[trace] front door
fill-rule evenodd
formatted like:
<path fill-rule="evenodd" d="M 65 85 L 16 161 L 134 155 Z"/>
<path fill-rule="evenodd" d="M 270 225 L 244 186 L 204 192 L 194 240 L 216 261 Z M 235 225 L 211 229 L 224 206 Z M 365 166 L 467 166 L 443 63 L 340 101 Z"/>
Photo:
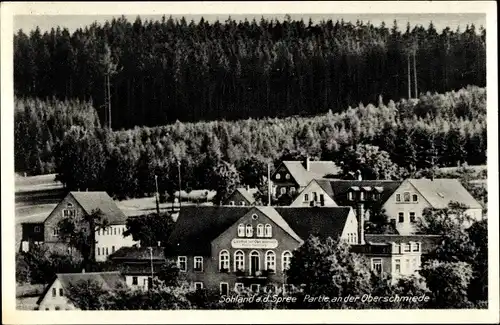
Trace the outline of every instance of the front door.
<path fill-rule="evenodd" d="M 250 261 L 250 270 L 252 275 L 255 275 L 258 270 L 259 272 L 259 257 L 257 256 L 251 256 Z"/>

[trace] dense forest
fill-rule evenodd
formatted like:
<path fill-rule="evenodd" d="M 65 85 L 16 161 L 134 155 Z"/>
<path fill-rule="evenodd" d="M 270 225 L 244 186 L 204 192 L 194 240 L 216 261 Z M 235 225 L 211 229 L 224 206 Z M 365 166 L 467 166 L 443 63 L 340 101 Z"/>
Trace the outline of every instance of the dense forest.
<path fill-rule="evenodd" d="M 391 26 L 328 20 L 317 23 L 286 19 L 282 21 L 264 19 L 238 22 L 229 18 L 223 22 L 176 20 L 164 17 L 159 21 L 143 21 L 138 17 L 133 23 L 122 17 L 102 25 L 94 24 L 71 33 L 66 29 L 57 28 L 43 34 L 38 28 L 26 34 L 21 30 L 14 36 L 14 77 L 15 93 L 18 98 L 51 98 L 89 102 L 96 108 L 102 125 L 112 125 L 113 129 L 127 129 L 136 126 L 149 126 L 217 119 L 236 119 L 325 114 L 329 111 L 336 113 L 361 103 L 376 103 L 381 95 L 385 101 L 418 96 L 429 91 L 442 93 L 472 85 L 484 87 L 486 74 L 485 29 L 471 25 L 461 29 L 437 31 L 432 24 L 428 26 Z M 268 120 L 268 122 L 241 122 L 234 124 L 220 123 L 215 128 L 228 128 L 272 124 L 265 129 L 281 127 Z M 304 121 L 313 131 L 320 118 Z M 334 130 L 320 128 L 318 132 L 345 132 L 340 128 Z M 133 133 L 160 132 L 163 139 L 163 131 L 144 129 Z M 268 135 L 270 141 L 283 135 L 279 132 Z M 286 119 L 280 123 L 293 125 L 301 123 Z M 179 125 L 156 130 L 176 130 Z M 200 127 L 214 128 L 212 124 L 200 124 Z M 183 128 L 195 128 L 188 123 Z M 124 137 L 120 132 L 114 137 Z M 439 120 L 432 122 L 435 128 Z"/>
<path fill-rule="evenodd" d="M 380 97 L 377 104 L 359 105 L 339 113 L 330 112 L 312 117 L 292 117 L 185 123 L 181 122 L 157 127 L 141 127 L 120 131 L 110 131 L 99 126 L 94 110 L 86 104 L 71 102 L 28 100 L 16 100 L 16 132 L 15 143 L 16 169 L 32 173 L 59 172 L 70 189 L 105 189 L 111 194 L 122 196 L 140 196 L 154 191 L 154 174 L 158 174 L 161 191 L 177 188 L 178 160 L 181 164 L 183 188 L 211 188 L 210 169 L 218 163 L 225 162 L 237 169 L 241 182 L 250 185 L 251 174 L 261 172 L 265 175 L 267 162 L 278 162 L 285 155 L 290 158 L 307 154 L 312 158 L 333 160 L 341 164 L 349 149 L 362 145 L 375 149 L 399 168 L 398 172 L 385 177 L 395 178 L 408 176 L 417 171 L 436 166 L 455 166 L 466 162 L 470 165 L 486 164 L 487 131 L 486 124 L 486 89 L 472 86 L 467 88 L 442 94 L 423 94 L 417 99 L 384 102 Z"/>

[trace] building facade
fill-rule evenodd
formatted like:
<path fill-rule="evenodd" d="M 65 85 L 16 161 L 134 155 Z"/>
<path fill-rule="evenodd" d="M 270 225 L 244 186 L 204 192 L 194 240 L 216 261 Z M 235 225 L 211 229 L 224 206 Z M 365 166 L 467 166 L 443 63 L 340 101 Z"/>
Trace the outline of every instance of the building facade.
<path fill-rule="evenodd" d="M 84 221 L 85 217 L 90 215 L 96 211 L 100 211 L 102 218 L 106 220 L 108 225 L 105 229 L 96 229 L 95 232 L 96 243 L 94 248 L 94 252 L 96 261 L 105 261 L 112 251 L 124 246 L 131 246 L 135 243 L 131 236 L 126 237 L 122 235 L 125 230 L 126 217 L 113 200 L 106 192 L 69 192 L 53 210 L 47 217 L 37 220 L 32 220 L 22 225 L 23 230 L 21 248 L 26 251 L 30 249 L 33 244 L 39 244 L 43 243 L 53 251 L 65 254 L 73 252 L 67 244 L 61 237 L 59 231 L 59 222 L 65 219 L 69 219 L 73 220 L 77 230 L 87 232 L 91 231 L 89 223 Z"/>
<path fill-rule="evenodd" d="M 311 235 L 337 238 L 356 243 L 357 223 L 355 215 L 351 208 L 322 208 L 312 209 L 308 208 L 274 207 L 186 207 L 180 214 L 177 225 L 169 240 L 170 247 L 167 249 L 177 261 L 179 268 L 195 288 L 206 288 L 217 289 L 224 295 L 235 293 L 243 287 L 256 291 L 269 290 L 286 283 L 285 271 L 289 267 L 293 251 L 298 247 Z"/>
<path fill-rule="evenodd" d="M 462 185 L 457 179 L 406 179 L 401 184 L 387 200 L 383 207 L 390 218 L 390 220 L 395 226 L 399 234 L 406 235 L 414 234 L 417 230 L 416 225 L 421 218 L 426 208 L 442 209 L 447 208 L 450 202 L 457 202 L 465 205 L 469 208 L 464 212 L 475 220 L 481 220 L 482 214 L 482 207 Z"/>
<path fill-rule="evenodd" d="M 245 188 L 237 188 L 223 203 L 223 205 L 238 206 L 249 206 L 256 205 L 257 201 L 255 196 L 258 192 L 258 190 L 257 189 Z"/>

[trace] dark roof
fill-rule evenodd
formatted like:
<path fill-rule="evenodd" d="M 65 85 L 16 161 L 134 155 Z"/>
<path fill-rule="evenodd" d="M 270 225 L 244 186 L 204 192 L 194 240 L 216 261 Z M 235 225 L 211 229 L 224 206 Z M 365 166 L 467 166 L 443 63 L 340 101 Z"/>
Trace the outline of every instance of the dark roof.
<path fill-rule="evenodd" d="M 321 178 L 327 175 L 334 175 L 339 174 L 341 170 L 334 162 L 330 161 L 309 161 L 309 171 L 304 167 L 304 162 L 300 161 L 283 161 L 282 163 L 288 170 L 293 178 L 299 186 L 305 186 L 313 179 L 317 178 Z"/>
<path fill-rule="evenodd" d="M 411 241 L 416 242 L 422 242 L 422 251 L 424 254 L 429 252 L 433 250 L 441 241 L 442 237 L 438 235 L 402 235 L 380 234 L 365 234 L 365 242 L 370 244 L 389 243 L 393 242 L 398 243 L 407 243 Z"/>
<path fill-rule="evenodd" d="M 149 247 L 135 247 L 122 247 L 110 255 L 108 258 L 115 261 L 132 260 L 136 261 L 141 260 L 151 261 L 151 252 Z M 165 248 L 156 246 L 152 248 L 153 260 L 165 260 L 164 249 Z"/>
<path fill-rule="evenodd" d="M 401 185 L 402 181 L 382 180 L 341 180 L 319 179 L 315 179 L 319 186 L 339 205 L 350 205 L 354 203 L 347 200 L 347 194 L 350 189 L 357 190 L 363 189 L 373 191 L 380 193 L 380 198 L 377 202 L 381 204 L 385 203 L 398 187 Z"/>
<path fill-rule="evenodd" d="M 351 207 L 275 207 L 275 209 L 298 235 L 304 240 L 307 240 L 310 235 L 314 235 L 323 238 L 330 237 L 335 238 L 341 235 L 348 217 L 349 213 L 352 209 Z"/>
<path fill-rule="evenodd" d="M 91 214 L 93 210 L 100 209 L 104 216 L 108 221 L 111 225 L 116 224 L 125 224 L 127 218 L 123 212 L 116 204 L 112 198 L 105 192 L 96 192 L 69 192 L 73 197 L 81 206 L 87 214 Z"/>
<path fill-rule="evenodd" d="M 125 263 L 120 264 L 119 268 L 121 273 L 124 275 L 150 275 L 151 273 L 151 263 L 149 262 L 143 261 L 145 262 L 135 263 L 129 263 L 123 262 Z M 161 269 L 164 264 L 165 266 L 165 261 L 161 261 L 163 262 L 153 262 L 153 274 L 155 274 Z"/>
<path fill-rule="evenodd" d="M 110 291 L 115 290 L 121 287 L 126 287 L 125 277 L 119 272 L 116 271 L 112 272 L 100 272 L 78 273 L 64 273 L 56 274 L 56 279 L 49 284 L 44 291 L 36 303 L 39 304 L 45 296 L 52 285 L 57 278 L 60 282 L 62 287 L 67 290 L 71 285 L 75 285 L 81 281 L 95 281 L 102 286 L 103 290 Z"/>
<path fill-rule="evenodd" d="M 174 255 L 188 254 L 191 255 L 202 255 L 206 256 L 210 255 L 210 243 L 213 240 L 237 221 L 253 208 L 248 206 L 184 206 L 181 209 L 173 231 L 168 240 L 168 252 Z"/>
<path fill-rule="evenodd" d="M 251 189 L 241 188 L 237 188 L 236 191 L 237 191 L 250 203 L 248 204 L 253 204 L 256 202 L 255 195 L 256 194 L 259 192 L 258 189 L 253 188 Z"/>
<path fill-rule="evenodd" d="M 410 179 L 408 180 L 431 205 L 433 208 L 440 209 L 447 208 L 451 201 L 455 201 L 466 205 L 470 208 L 481 209 L 482 207 L 480 203 L 464 188 L 458 179 Z"/>
<path fill-rule="evenodd" d="M 198 255 L 210 256 L 211 242 L 252 209 L 258 209 L 271 218 L 294 238 L 298 240 L 305 240 L 311 235 L 322 237 L 336 237 L 341 235 L 351 207 L 317 207 L 313 208 L 307 207 L 229 207 L 225 206 L 215 207 L 198 207 L 194 206 L 182 208 L 176 225 L 168 241 L 167 253 L 173 255 L 185 255 L 189 256 Z"/>

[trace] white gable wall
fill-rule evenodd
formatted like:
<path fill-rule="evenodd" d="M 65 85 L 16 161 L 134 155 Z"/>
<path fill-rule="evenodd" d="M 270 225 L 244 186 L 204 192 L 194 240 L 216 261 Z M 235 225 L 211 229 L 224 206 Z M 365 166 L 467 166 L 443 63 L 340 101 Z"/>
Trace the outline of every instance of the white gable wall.
<path fill-rule="evenodd" d="M 350 244 L 355 244 L 357 243 L 359 234 L 358 233 L 358 222 L 355 214 L 353 210 L 351 209 L 346 220 L 346 221 L 341 237 L 341 239 L 346 241 Z"/>
<path fill-rule="evenodd" d="M 66 297 L 67 292 L 63 288 L 58 278 L 52 284 L 42 300 L 39 305 L 39 310 L 73 310 L 77 309 Z M 61 288 L 63 294 L 61 297 Z"/>
<path fill-rule="evenodd" d="M 317 182 L 313 180 L 302 190 L 298 196 L 292 203 L 290 206 L 299 207 L 310 207 L 310 202 L 314 200 L 314 194 L 316 192 L 317 202 L 320 202 L 320 195 L 323 195 L 324 199 L 324 206 L 332 207 L 336 207 L 338 206 L 335 202 L 323 189 Z"/>
<path fill-rule="evenodd" d="M 95 257 L 97 262 L 106 261 L 109 255 L 113 253 L 117 250 L 122 247 L 131 247 L 138 242 L 134 241 L 131 235 L 124 237 L 123 234 L 126 230 L 126 225 L 112 225 L 103 230 L 96 231 L 96 242 Z"/>

